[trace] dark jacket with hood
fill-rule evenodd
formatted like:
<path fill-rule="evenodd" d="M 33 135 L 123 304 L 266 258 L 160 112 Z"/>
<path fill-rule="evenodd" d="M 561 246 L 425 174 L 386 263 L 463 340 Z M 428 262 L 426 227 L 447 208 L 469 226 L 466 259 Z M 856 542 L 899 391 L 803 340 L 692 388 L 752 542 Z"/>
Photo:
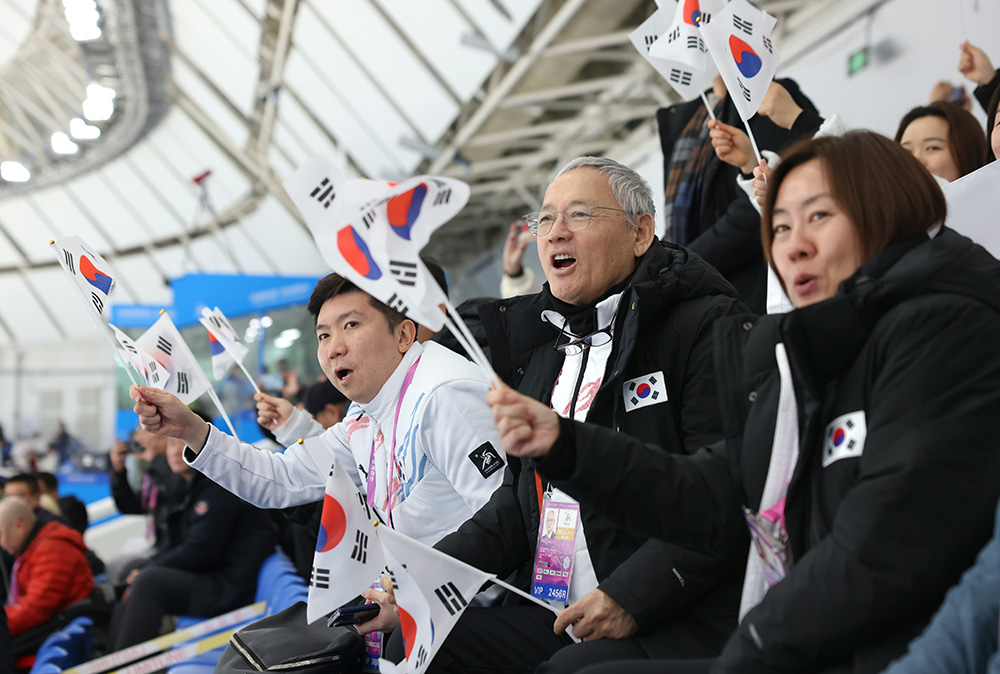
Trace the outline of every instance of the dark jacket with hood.
<path fill-rule="evenodd" d="M 252 602 L 256 588 L 257 574 L 264 559 L 275 551 L 276 537 L 272 523 L 266 513 L 244 502 L 200 473 L 194 472 L 186 490 L 178 496 L 179 502 L 168 516 L 169 545 L 151 559 L 153 564 L 197 573 L 188 610 L 194 616 L 212 616 Z"/>
<path fill-rule="evenodd" d="M 786 494 L 785 517 L 794 566 L 745 617 L 714 667 L 717 672 L 881 671 L 928 622 L 948 587 L 955 583 L 989 537 L 1000 484 L 1000 264 L 980 247 L 945 228 L 937 237 L 889 245 L 861 267 L 830 300 L 783 315 L 718 322 L 715 348 L 726 440 L 689 459 L 651 451 L 637 442 L 608 448 L 608 432 L 585 424 L 565 423 L 553 450 L 537 465 L 540 472 L 580 500 L 595 506 L 629 530 L 684 543 L 719 535 L 727 523 L 740 517 L 740 505 L 758 510 L 771 456 L 780 383 L 775 354 L 777 344 L 785 344 L 798 407 L 799 456 Z M 867 429 L 850 451 L 837 450 L 836 419 L 861 412 Z"/>
<path fill-rule="evenodd" d="M 685 239 L 674 237 L 718 269 L 723 276 L 733 284 L 748 307 L 756 313 L 764 313 L 766 301 L 766 269 L 760 235 L 760 216 L 745 193 L 735 182 L 740 170 L 722 161 L 712 152 L 699 180 L 688 214 Z M 754 115 L 749 123 L 760 148 L 777 152 L 796 140 L 812 137 L 823 122 L 814 105 L 802 92 L 794 80 L 779 78 L 778 83 L 784 86 L 803 111 L 789 130 L 779 127 L 767 118 Z M 664 164 L 664 180 L 669 180 L 675 143 L 692 117 L 704 104 L 699 98 L 658 110 L 657 119 Z M 719 114 L 720 121 L 743 130 L 743 124 L 735 107 L 727 94 Z"/>
<path fill-rule="evenodd" d="M 711 328 L 716 319 L 746 311 L 732 288 L 714 269 L 679 246 L 655 240 L 630 279 L 612 292 L 623 291 L 615 323 L 615 342 L 605 375 L 587 417 L 594 423 L 660 447 L 667 452 L 690 453 L 722 436 L 711 358 Z M 580 510 L 598 586 L 637 620 L 646 651 L 690 656 L 716 654 L 734 625 L 745 549 L 742 529 L 736 529 L 725 547 L 698 545 L 687 548 L 651 540 L 619 528 L 588 506 Z M 517 571 L 517 585 L 529 587 L 539 524 L 538 496 L 534 472 L 526 461 L 510 460 L 504 484 L 474 517 L 435 546 L 453 556 L 503 577 Z M 555 309 L 569 318 L 576 334 L 586 334 L 586 323 L 595 321 L 593 306 L 578 312 L 552 297 L 546 284 L 541 293 L 503 300 L 483 308 L 481 313 L 492 350 L 494 367 L 505 383 L 547 404 L 564 357 L 552 347 L 560 331 L 540 318 L 542 310 Z M 668 400 L 625 413 L 623 382 L 662 370 Z M 608 478 L 619 473 L 614 466 Z"/>

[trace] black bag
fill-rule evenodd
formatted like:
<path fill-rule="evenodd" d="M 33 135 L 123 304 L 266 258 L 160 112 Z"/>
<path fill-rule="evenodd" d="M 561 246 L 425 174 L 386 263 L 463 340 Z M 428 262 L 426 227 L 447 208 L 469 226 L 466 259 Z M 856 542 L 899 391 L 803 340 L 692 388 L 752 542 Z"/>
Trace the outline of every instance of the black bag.
<path fill-rule="evenodd" d="M 295 674 L 328 674 L 344 672 L 359 672 L 364 651 L 364 638 L 350 626 L 328 627 L 324 618 L 309 625 L 306 620 L 306 604 L 300 601 L 285 610 L 246 626 L 233 634 L 215 669 L 215 674 L 232 674 L 250 672 L 291 672 Z"/>

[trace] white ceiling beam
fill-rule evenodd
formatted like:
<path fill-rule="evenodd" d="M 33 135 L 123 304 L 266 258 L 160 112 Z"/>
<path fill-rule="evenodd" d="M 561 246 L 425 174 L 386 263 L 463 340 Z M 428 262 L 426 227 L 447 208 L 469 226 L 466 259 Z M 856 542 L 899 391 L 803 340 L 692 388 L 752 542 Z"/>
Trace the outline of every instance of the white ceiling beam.
<path fill-rule="evenodd" d="M 307 3 L 321 25 L 352 63 L 356 67 L 361 71 L 386 102 L 396 113 L 416 138 L 422 142 L 428 143 L 429 141 L 423 134 L 410 117 L 410 113 L 396 101 L 362 59 L 358 58 L 333 27 L 322 13 L 318 11 L 306 0 Z M 352 111 L 352 115 L 360 117 L 348 99 L 342 96 L 336 91 L 337 97 Z M 299 49 L 297 53 L 312 62 L 304 50 Z M 300 100 L 300 105 L 305 108 L 305 104 Z M 323 72 L 322 68 L 317 68 L 318 72 Z M 359 175 L 364 174 L 359 169 Z"/>
<path fill-rule="evenodd" d="M 298 8 L 299 0 L 283 0 L 277 34 L 272 54 L 269 60 L 259 53 L 259 59 L 262 63 L 261 80 L 266 80 L 264 106 L 256 141 L 259 164 L 263 167 L 269 167 L 267 155 L 276 118 L 278 101 L 278 89 L 283 77 L 284 70 L 291 43 L 291 34 Z M 265 74 L 263 65 L 266 61 L 269 71 Z M 260 44 L 264 43 L 264 35 Z"/>
<path fill-rule="evenodd" d="M 631 46 L 629 35 L 630 31 L 626 30 L 612 33 L 601 34 L 578 39 L 570 40 L 549 47 L 541 54 L 544 59 L 591 54 L 600 50 L 628 45 Z"/>
<path fill-rule="evenodd" d="M 521 93 L 507 97 L 500 107 L 506 109 L 521 107 L 527 105 L 543 104 L 548 101 L 582 96 L 603 91 L 621 82 L 622 75 L 585 80 L 561 86 L 552 87 L 540 90 Z"/>
<path fill-rule="evenodd" d="M 530 138 L 544 138 L 578 125 L 578 120 L 572 119 L 546 122 L 524 127 L 519 127 L 475 136 L 466 143 L 465 147 L 480 147 L 504 144 Z M 613 124 L 654 115 L 660 106 L 656 105 L 641 105 L 624 106 L 612 109 L 605 108 L 602 119 L 608 124 Z"/>
<path fill-rule="evenodd" d="M 368 0 L 368 4 L 379 13 L 397 35 L 407 46 L 414 56 L 438 83 L 457 106 L 461 107 L 463 102 L 458 93 L 442 74 L 434 67 L 415 43 L 410 38 L 404 28 L 400 27 L 396 21 L 382 6 L 382 0 Z"/>
<path fill-rule="evenodd" d="M 553 40 L 560 34 L 586 3 L 586 0 L 567 0 L 534 39 L 525 54 L 517 60 L 499 83 L 489 91 L 484 100 L 467 121 L 460 126 L 440 157 L 431 164 L 428 174 L 439 174 L 451 163 L 454 156 L 464 145 L 485 123 L 543 54 Z"/>

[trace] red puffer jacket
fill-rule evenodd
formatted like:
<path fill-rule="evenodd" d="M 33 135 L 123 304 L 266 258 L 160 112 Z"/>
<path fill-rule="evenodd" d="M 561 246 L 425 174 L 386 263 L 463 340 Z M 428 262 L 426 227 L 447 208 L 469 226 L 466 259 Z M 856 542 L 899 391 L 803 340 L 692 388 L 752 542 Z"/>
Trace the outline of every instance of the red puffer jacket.
<path fill-rule="evenodd" d="M 16 581 L 18 597 L 16 604 L 5 607 L 11 635 L 17 635 L 46 622 L 63 611 L 74 602 L 89 597 L 94 587 L 94 580 L 85 556 L 86 546 L 80 534 L 69 527 L 58 522 L 49 522 L 40 528 L 18 560 Z"/>

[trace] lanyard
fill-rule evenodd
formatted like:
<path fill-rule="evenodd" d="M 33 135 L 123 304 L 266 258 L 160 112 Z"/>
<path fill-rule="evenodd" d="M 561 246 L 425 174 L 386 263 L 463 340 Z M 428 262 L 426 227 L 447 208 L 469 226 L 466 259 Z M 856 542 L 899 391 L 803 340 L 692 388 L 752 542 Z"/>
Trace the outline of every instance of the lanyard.
<path fill-rule="evenodd" d="M 391 509 L 393 505 L 393 496 L 399 487 L 399 481 L 397 477 L 396 454 L 396 432 L 403 399 L 411 383 L 417 367 L 423 355 L 420 355 L 409 369 L 404 379 L 397 401 L 394 420 L 390 455 L 389 459 L 386 500 L 382 508 L 391 522 Z M 376 447 L 374 439 L 370 454 L 369 470 L 367 477 L 367 502 L 370 507 L 375 508 L 375 455 Z"/>

